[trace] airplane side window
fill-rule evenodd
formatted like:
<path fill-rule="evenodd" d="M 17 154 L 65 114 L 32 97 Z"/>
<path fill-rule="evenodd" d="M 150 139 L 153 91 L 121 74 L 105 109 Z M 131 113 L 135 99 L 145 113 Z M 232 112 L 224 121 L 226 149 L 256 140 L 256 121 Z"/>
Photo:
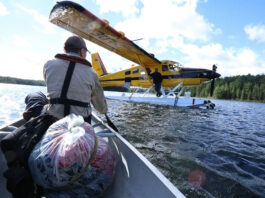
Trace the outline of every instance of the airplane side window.
<path fill-rule="evenodd" d="M 132 73 L 138 73 L 139 71 L 139 69 L 136 69 L 132 70 Z"/>
<path fill-rule="evenodd" d="M 162 71 L 168 71 L 168 66 L 166 65 L 162 65 Z"/>
<path fill-rule="evenodd" d="M 126 71 L 125 74 L 126 75 L 130 75 L 131 72 L 130 71 Z"/>

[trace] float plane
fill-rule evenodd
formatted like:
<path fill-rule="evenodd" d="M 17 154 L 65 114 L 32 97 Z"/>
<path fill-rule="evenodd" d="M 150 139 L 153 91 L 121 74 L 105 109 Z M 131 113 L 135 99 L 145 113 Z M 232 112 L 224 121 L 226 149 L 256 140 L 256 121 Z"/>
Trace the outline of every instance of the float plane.
<path fill-rule="evenodd" d="M 147 52 L 126 37 L 124 33 L 116 30 L 110 26 L 108 21 L 97 17 L 79 4 L 69 1 L 60 1 L 54 6 L 50 14 L 49 20 L 56 25 L 65 29 L 115 53 L 139 65 L 113 73 L 109 74 L 106 69 L 98 53 L 92 55 L 92 64 L 99 77 L 101 84 L 104 89 L 120 89 L 125 90 L 130 87 L 137 87 L 148 88 L 145 94 L 133 93 L 110 92 L 104 91 L 107 98 L 133 101 L 138 102 L 144 102 L 156 104 L 178 106 L 186 106 L 207 105 L 213 107 L 211 101 L 196 98 L 186 97 L 180 97 L 184 87 L 189 86 L 199 85 L 204 82 L 212 81 L 211 86 L 211 95 L 214 87 L 214 79 L 221 76 L 216 71 L 217 66 L 213 65 L 213 70 L 194 68 L 185 68 L 178 61 L 162 60 L 158 60 L 154 55 Z M 155 70 L 156 68 L 162 75 L 163 80 L 162 83 L 162 97 L 151 96 L 149 93 L 153 86 L 153 82 L 149 74 Z M 182 88 L 176 96 L 175 92 L 176 90 Z M 164 88 L 171 89 L 166 93 Z"/>

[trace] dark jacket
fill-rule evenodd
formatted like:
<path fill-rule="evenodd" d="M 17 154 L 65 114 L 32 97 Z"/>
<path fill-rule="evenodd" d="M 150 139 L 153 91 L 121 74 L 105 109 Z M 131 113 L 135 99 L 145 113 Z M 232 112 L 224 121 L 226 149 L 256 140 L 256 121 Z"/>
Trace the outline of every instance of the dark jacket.
<path fill-rule="evenodd" d="M 163 78 L 161 74 L 158 72 L 154 72 L 149 75 L 152 77 L 153 81 L 155 84 L 160 83 L 162 83 Z"/>

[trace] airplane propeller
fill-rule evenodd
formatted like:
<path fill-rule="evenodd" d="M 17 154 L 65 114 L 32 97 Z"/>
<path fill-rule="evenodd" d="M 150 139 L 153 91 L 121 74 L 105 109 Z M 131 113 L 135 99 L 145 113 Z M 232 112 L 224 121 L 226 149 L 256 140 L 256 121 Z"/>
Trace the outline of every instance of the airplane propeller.
<path fill-rule="evenodd" d="M 215 82 L 215 78 L 214 76 L 211 82 L 210 94 L 211 98 L 213 96 L 214 88 L 215 84 L 214 86 Z M 213 73 L 216 73 L 217 67 L 215 64 L 212 66 L 212 69 Z"/>

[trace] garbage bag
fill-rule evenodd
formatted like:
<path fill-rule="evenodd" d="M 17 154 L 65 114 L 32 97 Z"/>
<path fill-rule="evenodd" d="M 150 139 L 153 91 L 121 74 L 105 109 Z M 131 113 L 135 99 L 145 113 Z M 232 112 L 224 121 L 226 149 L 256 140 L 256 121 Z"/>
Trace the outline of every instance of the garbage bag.
<path fill-rule="evenodd" d="M 50 126 L 41 140 L 34 148 L 29 158 L 28 163 L 31 173 L 35 183 L 43 187 L 47 198 L 57 197 L 55 198 L 80 197 L 88 198 L 101 195 L 111 183 L 114 177 L 115 159 L 112 151 L 105 140 L 95 135 L 93 127 L 84 121 L 82 117 L 71 114 L 56 122 Z"/>

